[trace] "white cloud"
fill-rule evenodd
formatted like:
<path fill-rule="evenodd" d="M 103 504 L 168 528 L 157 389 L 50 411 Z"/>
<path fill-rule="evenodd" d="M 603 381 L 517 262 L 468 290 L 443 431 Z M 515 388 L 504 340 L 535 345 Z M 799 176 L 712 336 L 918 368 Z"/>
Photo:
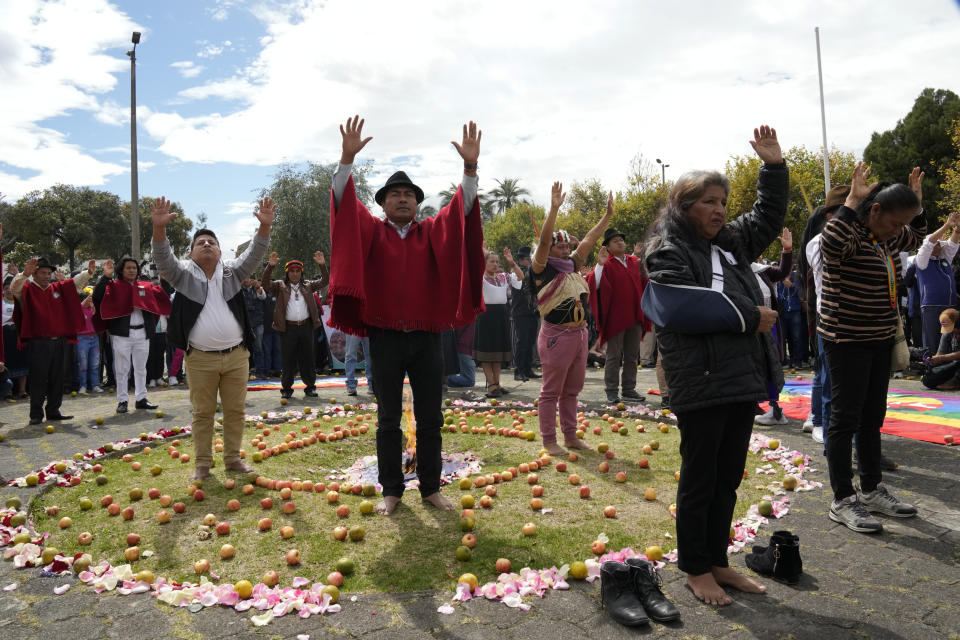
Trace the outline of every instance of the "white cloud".
<path fill-rule="evenodd" d="M 536 199 L 545 201 L 551 181 L 598 177 L 613 189 L 622 186 L 631 159 L 638 153 L 666 159 L 674 177 L 687 168 L 722 167 L 729 154 L 751 154 L 747 141 L 754 126 L 766 121 L 777 126 L 785 145 L 820 146 L 820 131 L 813 26 L 821 20 L 830 143 L 859 152 L 873 130 L 891 127 L 925 86 L 956 87 L 960 62 L 954 52 L 960 17 L 949 0 L 931 0 L 921 14 L 897 2 L 799 3 L 772 11 L 766 2 L 668 5 L 609 0 L 589 4 L 568 0 L 549 3 L 505 3 L 447 2 L 412 11 L 410 3 L 368 2 L 359 16 L 355 2 L 297 0 L 289 3 L 263 2 L 249 7 L 265 28 L 258 57 L 236 73 L 180 92 L 179 99 L 195 101 L 194 110 L 209 98 L 233 101 L 237 108 L 192 118 L 157 113 L 155 132 L 162 152 L 184 161 L 270 165 L 283 161 L 333 161 L 340 155 L 337 125 L 354 112 L 365 115 L 373 141 L 361 157 L 376 160 L 375 183 L 394 169 L 390 157 L 422 157 L 414 177 L 432 194 L 459 178 L 460 159 L 449 144 L 467 118 L 476 119 L 485 131 L 481 161 L 482 187 L 490 188 L 493 177 L 519 176 Z"/>
<path fill-rule="evenodd" d="M 33 189 L 44 188 L 56 182 L 100 185 L 110 176 L 125 172 L 127 167 L 98 160 L 70 141 L 66 135 L 40 123 L 78 110 L 93 112 L 98 119 L 108 118 L 112 107 L 99 104 L 98 96 L 112 90 L 117 81 L 116 74 L 127 68 L 126 58 L 106 54 L 107 50 L 124 46 L 131 30 L 144 30 L 105 0 L 19 0 L 0 4 L 0 82 L 5 96 L 0 103 L 0 158 L 23 175 L 6 172 L 0 176 L 4 192 L 14 197 Z"/>
<path fill-rule="evenodd" d="M 221 22 L 225 21 L 229 18 L 230 12 L 236 5 L 240 4 L 239 0 L 215 0 L 214 6 L 206 8 L 206 11 L 213 21 Z"/>
<path fill-rule="evenodd" d="M 225 47 L 207 43 L 195 54 L 200 58 L 210 58 L 218 56 L 223 53 Z"/>
<path fill-rule="evenodd" d="M 212 218 L 216 216 L 221 222 L 217 224 L 217 233 L 224 251 L 224 258 L 232 258 L 235 250 L 239 245 L 250 240 L 260 224 L 252 214 L 256 205 L 256 201 L 238 201 L 225 204 L 223 212 L 207 212 Z"/>
<path fill-rule="evenodd" d="M 170 64 L 170 66 L 174 68 L 185 78 L 193 78 L 199 75 L 204 69 L 203 65 L 198 65 L 192 61 L 177 61 Z"/>

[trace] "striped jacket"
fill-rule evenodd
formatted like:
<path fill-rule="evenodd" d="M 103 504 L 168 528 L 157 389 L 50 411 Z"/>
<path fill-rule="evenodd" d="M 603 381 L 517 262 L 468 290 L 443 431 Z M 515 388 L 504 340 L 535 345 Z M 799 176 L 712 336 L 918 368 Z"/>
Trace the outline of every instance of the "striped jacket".
<path fill-rule="evenodd" d="M 897 275 L 901 272 L 900 251 L 915 251 L 923 242 L 926 232 L 926 220 L 922 211 L 894 237 L 879 244 L 880 249 L 874 246 L 869 229 L 861 223 L 853 209 L 843 206 L 825 226 L 820 239 L 823 268 L 820 316 L 818 330 L 823 339 L 834 342 L 873 341 L 892 341 L 897 331 L 899 310 L 891 306 L 886 255 L 893 257 Z"/>

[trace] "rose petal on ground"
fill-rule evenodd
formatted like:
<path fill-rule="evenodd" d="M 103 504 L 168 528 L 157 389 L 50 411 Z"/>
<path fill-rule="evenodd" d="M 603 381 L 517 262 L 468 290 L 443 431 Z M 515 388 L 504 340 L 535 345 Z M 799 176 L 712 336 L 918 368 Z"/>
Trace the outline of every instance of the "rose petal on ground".
<path fill-rule="evenodd" d="M 268 612 L 258 615 L 252 616 L 250 619 L 253 624 L 258 627 L 267 625 L 271 622 L 274 616 L 272 611 L 266 611 Z"/>
<path fill-rule="evenodd" d="M 69 583 L 57 587 L 53 590 L 55 594 L 60 595 L 64 593 L 70 589 L 71 585 Z"/>
<path fill-rule="evenodd" d="M 454 607 L 448 604 L 444 604 L 437 609 L 437 612 L 445 615 L 449 615 L 454 613 L 455 611 Z"/>
<path fill-rule="evenodd" d="M 3 588 L 3 590 L 9 592 L 9 591 L 13 591 L 17 589 L 19 585 L 18 583 L 11 583 Z"/>

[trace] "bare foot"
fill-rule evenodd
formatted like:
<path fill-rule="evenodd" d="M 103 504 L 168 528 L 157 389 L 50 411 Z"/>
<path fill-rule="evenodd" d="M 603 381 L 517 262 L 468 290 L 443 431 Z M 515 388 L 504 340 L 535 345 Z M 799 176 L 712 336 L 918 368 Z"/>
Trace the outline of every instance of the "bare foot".
<path fill-rule="evenodd" d="M 567 448 L 572 449 L 588 450 L 592 448 L 580 439 L 576 439 L 572 440 L 565 440 L 564 444 Z"/>
<path fill-rule="evenodd" d="M 379 514 L 388 516 L 392 514 L 396 507 L 401 501 L 401 497 L 389 496 L 384 496 L 384 498 L 376 505 L 375 510 Z"/>
<path fill-rule="evenodd" d="M 717 582 L 712 573 L 706 573 L 704 574 L 687 576 L 687 584 L 697 598 L 707 604 L 724 606 L 732 604 L 732 600 Z"/>
<path fill-rule="evenodd" d="M 568 454 L 567 450 L 560 446 L 558 443 L 554 442 L 555 443 L 545 444 L 544 447 L 551 455 L 556 456 L 562 456 Z"/>
<path fill-rule="evenodd" d="M 422 498 L 423 502 L 428 503 L 443 511 L 450 511 L 454 509 L 453 504 L 438 492 Z"/>
<path fill-rule="evenodd" d="M 729 586 L 743 592 L 762 594 L 766 592 L 766 586 L 738 573 L 729 567 L 712 567 L 711 573 L 718 584 Z"/>

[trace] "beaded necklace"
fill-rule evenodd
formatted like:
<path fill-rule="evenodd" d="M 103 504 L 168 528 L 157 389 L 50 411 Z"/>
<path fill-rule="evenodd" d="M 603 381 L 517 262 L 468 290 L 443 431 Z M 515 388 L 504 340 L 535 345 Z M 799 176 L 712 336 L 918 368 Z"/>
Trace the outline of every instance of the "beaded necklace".
<path fill-rule="evenodd" d="M 888 291 L 891 308 L 897 309 L 896 298 L 896 269 L 893 257 L 886 252 L 884 248 L 880 245 L 871 231 L 869 236 L 874 247 L 884 261 L 887 272 L 888 287 Z"/>

